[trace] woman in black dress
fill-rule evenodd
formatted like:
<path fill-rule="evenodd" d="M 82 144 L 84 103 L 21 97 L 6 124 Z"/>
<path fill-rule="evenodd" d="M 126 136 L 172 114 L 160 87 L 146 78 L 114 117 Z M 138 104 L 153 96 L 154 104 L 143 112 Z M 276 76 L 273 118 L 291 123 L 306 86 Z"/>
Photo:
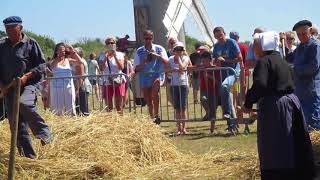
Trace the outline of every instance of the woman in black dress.
<path fill-rule="evenodd" d="M 303 179 L 305 180 L 314 178 L 314 167 L 312 147 L 306 124 L 298 98 L 293 94 L 294 88 L 291 69 L 286 62 L 282 59 L 278 50 L 279 40 L 278 34 L 274 32 L 267 32 L 256 34 L 254 38 L 254 52 L 259 59 L 253 73 L 253 85 L 247 93 L 243 111 L 250 112 L 254 103 L 258 103 L 258 116 L 257 133 L 258 149 L 261 173 L 261 179 L 273 180 L 276 179 Z"/>

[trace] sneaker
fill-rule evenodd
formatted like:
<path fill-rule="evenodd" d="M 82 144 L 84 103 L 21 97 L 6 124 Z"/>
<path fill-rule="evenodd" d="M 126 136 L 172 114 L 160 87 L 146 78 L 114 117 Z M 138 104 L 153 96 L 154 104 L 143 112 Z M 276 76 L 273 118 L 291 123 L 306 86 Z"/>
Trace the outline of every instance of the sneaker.
<path fill-rule="evenodd" d="M 41 145 L 44 146 L 48 144 L 51 144 L 53 141 L 53 135 L 49 135 L 51 136 L 46 139 L 41 138 L 40 141 L 41 141 Z"/>
<path fill-rule="evenodd" d="M 32 159 L 37 159 L 37 156 L 34 154 L 29 153 L 25 153 L 22 147 L 20 146 L 17 147 L 18 151 L 18 152 L 20 156 Z"/>
<path fill-rule="evenodd" d="M 210 115 L 206 114 L 205 115 L 202 119 L 202 121 L 206 121 L 209 120 L 209 116 Z"/>
<path fill-rule="evenodd" d="M 180 136 L 182 134 L 181 131 L 177 131 L 177 136 Z"/>
<path fill-rule="evenodd" d="M 185 128 L 182 130 L 182 134 L 185 135 L 187 134 L 187 132 Z"/>
<path fill-rule="evenodd" d="M 156 117 L 155 119 L 154 117 L 154 122 L 155 124 L 160 125 L 161 121 L 160 117 Z"/>
<path fill-rule="evenodd" d="M 224 119 L 229 120 L 231 118 L 230 114 L 224 114 L 223 117 Z"/>

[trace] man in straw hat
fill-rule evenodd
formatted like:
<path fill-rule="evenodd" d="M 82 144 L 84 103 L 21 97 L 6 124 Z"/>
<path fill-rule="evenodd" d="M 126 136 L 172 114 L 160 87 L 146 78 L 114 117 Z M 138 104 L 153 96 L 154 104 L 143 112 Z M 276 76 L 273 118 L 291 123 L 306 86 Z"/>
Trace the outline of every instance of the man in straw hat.
<path fill-rule="evenodd" d="M 36 100 L 36 89 L 35 85 L 39 82 L 42 76 L 45 72 L 45 61 L 41 49 L 36 41 L 26 36 L 22 31 L 22 19 L 17 16 L 12 16 L 3 20 L 3 21 L 8 37 L 0 40 L 0 87 L 8 84 L 12 81 L 14 77 L 21 77 L 21 86 L 20 108 L 17 139 L 17 145 L 20 155 L 35 159 L 36 155 L 35 151 L 32 145 L 31 138 L 28 132 L 28 128 L 29 126 L 36 138 L 40 139 L 43 145 L 50 143 L 52 139 L 52 136 L 49 128 L 42 117 L 37 113 L 35 104 Z M 9 117 L 13 116 L 12 103 L 13 105 L 14 94 L 9 90 L 5 95 L 7 113 Z M 11 127 L 13 126 L 13 122 L 9 121 Z"/>

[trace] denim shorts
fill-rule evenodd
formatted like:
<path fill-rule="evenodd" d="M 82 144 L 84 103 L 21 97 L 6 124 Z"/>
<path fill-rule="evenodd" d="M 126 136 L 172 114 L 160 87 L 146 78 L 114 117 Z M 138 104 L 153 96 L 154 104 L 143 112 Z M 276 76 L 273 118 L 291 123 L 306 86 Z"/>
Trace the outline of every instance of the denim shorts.
<path fill-rule="evenodd" d="M 188 86 L 184 85 L 180 85 L 182 86 L 171 86 L 171 90 L 172 94 L 173 105 L 175 109 L 186 109 L 188 94 Z"/>

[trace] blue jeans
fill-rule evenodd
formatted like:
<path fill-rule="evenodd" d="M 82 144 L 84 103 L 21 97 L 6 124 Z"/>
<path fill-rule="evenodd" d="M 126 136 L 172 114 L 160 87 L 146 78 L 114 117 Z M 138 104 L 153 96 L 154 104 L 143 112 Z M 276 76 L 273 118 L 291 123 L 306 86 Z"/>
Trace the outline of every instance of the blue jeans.
<path fill-rule="evenodd" d="M 233 103 L 232 105 L 230 94 L 230 90 L 233 85 L 236 81 L 236 76 L 234 75 L 229 75 L 223 80 L 220 89 L 221 101 L 222 111 L 223 109 L 223 114 L 227 114 L 231 116 L 231 118 L 236 118 L 232 116 L 233 114 L 232 112 L 231 114 Z"/>
<path fill-rule="evenodd" d="M 44 120 L 37 112 L 35 102 L 36 104 L 36 90 L 35 86 L 30 85 L 25 87 L 20 97 L 20 105 L 19 118 L 17 138 L 17 146 L 21 154 L 27 157 L 36 156 L 36 154 L 32 144 L 31 138 L 28 132 L 28 128 L 30 128 L 35 137 L 44 141 L 44 142 L 48 142 L 49 139 L 51 139 L 51 132 Z M 11 92 L 6 98 L 6 108 L 8 113 L 8 117 L 13 117 L 12 107 L 13 103 L 13 95 Z M 12 130 L 13 126 L 12 118 L 9 118 L 10 127 Z"/>
<path fill-rule="evenodd" d="M 298 92 L 296 89 L 295 93 L 299 99 L 301 104 L 306 121 L 307 124 L 313 128 L 318 129 L 320 129 L 320 96 L 317 95 L 316 92 L 315 92 L 308 90 L 300 90 L 299 88 Z"/>

